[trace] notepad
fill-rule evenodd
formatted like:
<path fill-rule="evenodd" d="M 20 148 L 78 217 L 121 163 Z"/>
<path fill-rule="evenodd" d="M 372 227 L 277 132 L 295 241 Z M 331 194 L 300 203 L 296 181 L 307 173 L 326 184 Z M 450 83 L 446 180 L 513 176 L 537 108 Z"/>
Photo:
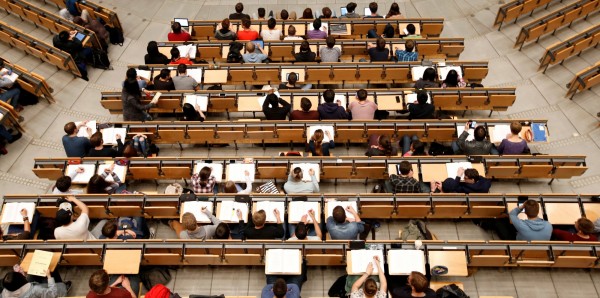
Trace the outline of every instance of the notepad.
<path fill-rule="evenodd" d="M 11 70 L 4 68 L 2 68 L 2 70 L 0 72 L 4 72 L 8 73 L 2 76 L 8 79 L 13 83 L 17 80 L 19 75 L 16 73 L 11 71 Z M 11 74 L 8 74 L 9 73 Z"/>
<path fill-rule="evenodd" d="M 410 275 L 411 271 L 416 271 L 425 274 L 425 258 L 423 250 L 405 250 L 396 249 L 387 251 L 388 257 L 387 261 L 389 269 L 390 275 Z"/>
<path fill-rule="evenodd" d="M 265 211 L 266 217 L 266 222 L 277 222 L 277 220 L 274 214 L 274 210 L 277 209 L 279 212 L 281 221 L 283 222 L 284 213 L 285 209 L 284 202 L 266 201 L 257 201 L 253 203 L 256 204 L 256 211 L 263 210 Z"/>
<path fill-rule="evenodd" d="M 458 73 L 459 77 L 462 77 L 462 68 L 459 66 L 446 66 L 442 67 L 438 67 L 437 69 L 439 74 L 439 79 L 444 81 L 447 75 L 450 70 L 454 70 Z"/>
<path fill-rule="evenodd" d="M 461 167 L 466 170 L 467 169 L 472 168 L 472 163 L 470 162 L 455 162 L 451 163 L 446 163 L 447 174 L 449 178 L 453 178 L 457 177 L 457 172 L 460 167 Z M 460 178 L 462 179 L 460 180 L 464 179 L 464 173 Z"/>
<path fill-rule="evenodd" d="M 422 66 L 414 66 L 410 68 L 411 72 L 412 79 L 413 81 L 417 81 L 423 77 L 423 74 L 426 69 L 430 67 Z"/>
<path fill-rule="evenodd" d="M 352 206 L 357 212 L 358 210 L 356 201 L 350 201 L 352 202 L 346 201 L 330 201 L 328 202 L 327 203 L 327 209 L 326 218 L 330 216 L 332 216 L 333 210 L 336 206 L 341 206 L 345 209 L 346 217 L 353 218 L 353 215 L 348 211 L 346 209 L 347 206 Z"/>
<path fill-rule="evenodd" d="M 181 212 L 180 211 L 181 216 L 185 213 L 191 213 L 196 217 L 197 222 L 204 223 L 212 223 L 209 217 L 206 213 L 202 212 L 202 207 L 206 207 L 212 214 L 213 208 L 213 203 L 204 201 L 190 201 L 182 203 Z M 181 223 L 181 217 L 180 221 Z"/>
<path fill-rule="evenodd" d="M 12 203 L 7 203 L 3 205 L 2 212 L 2 218 L 0 222 L 2 224 L 24 224 L 23 217 L 20 213 L 22 209 L 26 209 L 29 223 L 31 223 L 35 212 L 35 202 L 10 202 Z"/>
<path fill-rule="evenodd" d="M 249 171 L 249 181 L 254 183 L 255 171 L 255 164 L 235 163 L 231 163 L 227 165 L 226 173 L 227 181 L 240 182 L 246 182 L 246 178 L 245 171 Z"/>
<path fill-rule="evenodd" d="M 183 104 L 188 103 L 195 107 L 195 105 L 198 105 L 201 111 L 205 112 L 207 111 L 208 101 L 208 97 L 206 96 L 191 94 L 186 94 L 184 98 Z"/>
<path fill-rule="evenodd" d="M 296 167 L 300 167 L 301 168 L 303 173 L 303 177 L 302 181 L 308 182 L 312 181 L 310 176 L 309 173 L 309 169 L 313 169 L 318 183 L 320 180 L 320 169 L 318 164 L 306 163 L 299 163 L 297 164 L 292 164 L 290 168 L 292 172 Z"/>
<path fill-rule="evenodd" d="M 372 275 L 378 275 L 378 268 L 373 261 L 374 256 L 377 256 L 379 258 L 380 266 L 383 266 L 383 250 L 352 250 L 348 253 L 350 253 L 351 263 L 352 263 L 350 269 L 348 273 L 351 274 L 361 274 L 366 272 L 367 267 L 369 263 L 373 263 L 373 270 Z"/>
<path fill-rule="evenodd" d="M 417 93 L 407 93 L 409 94 L 405 94 L 406 102 L 406 104 L 412 104 L 417 103 Z M 427 101 L 428 104 L 431 104 L 431 96 L 429 92 L 426 92 L 428 98 Z"/>
<path fill-rule="evenodd" d="M 243 203 L 232 201 L 221 201 L 220 204 L 220 213 L 218 214 L 218 218 L 223 221 L 234 222 L 239 222 L 237 215 L 237 208 L 242 212 L 242 218 L 246 223 L 249 211 L 247 203 Z"/>
<path fill-rule="evenodd" d="M 470 128 L 472 129 L 468 129 L 468 131 L 469 135 L 467 136 L 466 141 L 470 141 L 474 140 L 474 129 Z M 465 129 L 465 126 L 463 125 L 458 125 L 457 128 L 457 136 L 460 137 L 460 136 Z"/>
<path fill-rule="evenodd" d="M 117 175 L 121 182 L 124 182 L 126 177 L 127 170 L 127 166 L 117 165 L 115 163 L 115 166 L 113 170 L 113 172 Z M 106 164 L 99 164 L 97 172 L 98 175 L 101 175 L 104 171 L 106 169 L 110 167 L 113 162 L 111 161 L 109 162 L 104 163 Z M 108 174 L 105 179 L 105 181 L 110 182 L 114 182 L 114 180 L 111 174 Z"/>
<path fill-rule="evenodd" d="M 97 131 L 97 123 L 95 120 L 91 120 L 86 123 L 86 125 L 82 125 L 79 129 L 77 136 L 80 137 L 86 137 L 88 138 Z M 84 121 L 78 121 L 80 122 L 75 122 L 76 127 L 77 126 L 81 125 Z M 89 127 L 91 130 L 91 134 L 90 132 L 88 136 L 87 128 Z"/>
<path fill-rule="evenodd" d="M 533 141 L 539 142 L 543 142 L 547 141 L 545 124 L 541 123 L 532 123 L 531 125 L 531 129 L 533 136 Z"/>
<path fill-rule="evenodd" d="M 216 182 L 220 182 L 222 181 L 223 171 L 223 166 L 222 164 L 210 163 L 203 163 L 199 161 L 197 161 L 194 168 L 194 173 L 199 173 L 203 167 L 208 167 L 212 169 L 211 174 L 211 175 L 215 177 Z"/>
<path fill-rule="evenodd" d="M 323 132 L 323 141 L 321 142 L 326 143 L 330 141 L 330 140 L 334 140 L 335 132 L 334 134 L 334 129 L 333 125 L 311 125 L 308 127 L 307 140 L 307 144 L 311 139 L 311 138 L 316 130 L 321 129 Z M 325 131 L 329 131 L 331 138 L 331 139 L 326 135 Z"/>
<path fill-rule="evenodd" d="M 265 257 L 265 274 L 271 274 L 275 273 L 280 274 L 301 275 L 301 251 L 298 249 L 267 249 Z"/>
<path fill-rule="evenodd" d="M 510 125 L 500 124 L 493 126 L 493 131 L 491 137 L 491 141 L 495 143 L 500 142 L 507 137 L 508 134 L 511 134 Z"/>
<path fill-rule="evenodd" d="M 197 49 L 195 45 L 193 44 L 189 44 L 187 45 L 183 45 L 177 46 L 177 50 L 178 49 L 180 53 L 180 57 L 188 57 L 191 59 L 195 59 L 196 57 L 196 53 Z"/>
<path fill-rule="evenodd" d="M 68 165 L 65 172 L 70 173 L 72 169 L 73 171 L 78 168 L 83 168 L 84 171 L 81 173 L 77 173 L 72 181 L 72 183 L 83 184 L 87 184 L 92 176 L 97 172 L 95 171 L 96 167 L 95 164 L 78 164 L 76 165 Z"/>
<path fill-rule="evenodd" d="M 308 211 L 312 209 L 314 211 L 316 220 L 319 221 L 320 217 L 320 203 L 318 202 L 294 201 L 290 201 L 288 208 L 288 222 L 299 222 L 302 220 L 302 216 L 307 215 L 307 219 L 309 223 L 313 223 L 311 218 L 309 214 L 308 216 Z"/>
<path fill-rule="evenodd" d="M 28 270 L 27 274 L 31 275 L 40 276 L 46 276 L 46 270 L 49 270 L 51 262 L 53 257 L 53 253 L 51 252 L 40 250 L 35 250 L 30 264 Z"/>
<path fill-rule="evenodd" d="M 202 68 L 195 68 L 193 69 L 187 69 L 187 75 L 188 75 L 194 79 L 197 83 L 201 83 L 202 81 Z"/>
<path fill-rule="evenodd" d="M 126 132 L 126 128 L 116 128 L 112 127 L 110 128 L 106 128 L 101 130 L 103 138 L 103 141 L 104 145 L 113 145 L 117 144 L 116 134 L 120 135 L 121 142 L 124 143 L 125 141 Z"/>

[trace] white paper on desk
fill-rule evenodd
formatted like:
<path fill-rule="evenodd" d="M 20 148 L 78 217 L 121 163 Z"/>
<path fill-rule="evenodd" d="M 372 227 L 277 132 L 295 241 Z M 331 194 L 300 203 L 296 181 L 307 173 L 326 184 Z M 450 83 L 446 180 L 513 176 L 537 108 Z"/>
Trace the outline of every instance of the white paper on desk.
<path fill-rule="evenodd" d="M 322 21 L 321 26 L 319 30 L 324 32 L 328 33 L 328 29 L 329 27 L 328 22 L 323 22 Z"/>
<path fill-rule="evenodd" d="M 103 138 L 103 141 L 104 145 L 116 145 L 117 143 L 116 134 L 118 134 L 121 136 L 120 138 L 123 144 L 125 142 L 126 130 L 126 128 L 119 128 L 109 127 L 111 128 L 106 128 L 101 130 Z"/>
<path fill-rule="evenodd" d="M 308 182 L 312 181 L 309 172 L 310 169 L 313 169 L 318 183 L 320 180 L 320 169 L 319 164 L 307 163 L 298 163 L 296 164 L 292 164 L 290 168 L 292 172 L 296 167 L 300 167 L 301 168 L 303 173 L 303 177 L 302 181 Z"/>
<path fill-rule="evenodd" d="M 188 212 L 193 214 L 198 222 L 205 223 L 211 223 L 209 216 L 205 213 L 201 211 L 202 207 L 206 207 L 212 214 L 213 208 L 213 203 L 205 201 L 188 201 L 182 203 L 182 208 L 180 213 L 183 214 Z"/>
<path fill-rule="evenodd" d="M 117 175 L 121 182 L 124 182 L 127 171 L 127 167 L 126 166 L 118 165 L 115 164 L 115 166 L 113 170 L 113 172 Z M 98 175 L 101 175 L 104 171 L 105 169 L 110 167 L 112 163 L 113 162 L 109 162 L 111 163 L 99 164 L 97 172 Z M 110 182 L 114 182 L 114 180 L 111 174 L 108 174 L 106 178 L 105 177 L 105 181 Z"/>
<path fill-rule="evenodd" d="M 36 204 L 33 202 L 10 202 L 12 203 L 7 203 L 3 205 L 1 224 L 17 224 L 24 223 L 23 218 L 21 214 L 21 209 L 26 209 L 29 223 L 31 223 L 34 216 Z"/>
<path fill-rule="evenodd" d="M 308 211 L 312 209 L 315 214 L 315 219 L 319 220 L 320 216 L 320 202 L 296 201 L 290 201 L 288 208 L 288 218 L 289 222 L 301 222 L 302 216 L 307 215 L 307 219 L 309 223 L 313 223 L 311 218 L 309 214 L 308 216 Z"/>
<path fill-rule="evenodd" d="M 256 204 L 256 211 L 263 210 L 265 211 L 266 217 L 266 222 L 276 223 L 278 221 L 277 220 L 274 214 L 275 209 L 279 210 L 280 218 L 283 222 L 283 217 L 285 209 L 284 202 L 266 201 L 255 201 L 254 204 Z"/>
<path fill-rule="evenodd" d="M 474 140 L 474 129 L 470 128 L 468 131 L 469 135 L 467 136 L 466 141 L 470 141 Z M 457 128 L 457 136 L 460 137 L 460 136 L 465 129 L 465 126 L 463 125 L 458 125 Z"/>
<path fill-rule="evenodd" d="M 92 121 L 87 121 L 86 125 L 80 127 L 77 136 L 80 137 L 86 137 L 88 138 L 97 131 L 97 122 L 94 120 L 90 120 Z M 75 125 L 78 126 L 82 124 L 84 122 L 80 121 L 79 122 L 75 122 Z M 91 129 L 91 133 L 88 135 L 87 129 L 88 127 Z"/>
<path fill-rule="evenodd" d="M 262 109 L 263 104 L 266 99 L 267 95 L 268 97 L 268 92 L 266 95 L 258 98 L 259 107 Z M 262 90 L 269 90 L 274 89 L 269 85 L 265 85 Z M 278 98 L 282 98 L 281 97 L 278 91 L 274 91 L 273 95 L 274 93 Z M 270 105 L 268 106 L 271 108 L 272 108 Z M 269 87 L 264 87 L 267 86 Z"/>
<path fill-rule="evenodd" d="M 195 59 L 196 55 L 197 48 L 196 47 L 194 44 L 190 44 L 186 45 L 183 45 L 177 46 L 177 50 L 178 49 L 180 53 L 180 57 L 188 57 L 191 59 Z"/>
<path fill-rule="evenodd" d="M 411 68 L 411 73 L 412 79 L 413 81 L 417 81 L 423 77 L 423 74 L 426 69 L 430 67 L 424 66 L 414 66 L 412 67 Z"/>
<path fill-rule="evenodd" d="M 207 111 L 208 101 L 208 97 L 206 96 L 191 94 L 186 94 L 184 98 L 184 102 L 182 103 L 188 103 L 195 107 L 195 105 L 198 105 L 201 111 L 205 112 Z"/>
<path fill-rule="evenodd" d="M 347 206 L 352 206 L 357 212 L 358 210 L 356 201 L 330 201 L 328 202 L 327 203 L 327 212 L 325 218 L 327 218 L 330 216 L 332 216 L 333 210 L 336 206 L 340 206 L 344 208 L 346 215 L 347 218 L 353 218 L 353 215 L 348 211 L 346 209 Z"/>
<path fill-rule="evenodd" d="M 409 275 L 412 271 L 416 271 L 425 274 L 425 258 L 423 250 L 413 250 L 395 249 L 393 250 L 388 250 L 388 264 L 389 270 L 391 275 Z"/>
<path fill-rule="evenodd" d="M 368 264 L 373 262 L 373 270 L 372 275 L 378 275 L 378 268 L 373 261 L 374 256 L 378 256 L 380 264 L 380 266 L 383 266 L 383 250 L 350 250 L 352 264 L 351 269 L 351 273 L 355 274 L 360 273 L 365 273 L 367 268 Z"/>
<path fill-rule="evenodd" d="M 35 250 L 28 270 L 27 274 L 31 275 L 40 276 L 46 276 L 46 270 L 49 270 L 50 265 L 53 257 L 53 253 L 51 252 L 40 250 Z"/>
<path fill-rule="evenodd" d="M 68 165 L 65 172 L 66 174 L 70 173 L 71 169 L 83 168 L 85 170 L 81 173 L 77 173 L 72 181 L 73 183 L 86 184 L 88 183 L 91 177 L 95 174 L 95 170 L 96 168 L 95 164 L 79 164 L 77 165 Z"/>
<path fill-rule="evenodd" d="M 245 171 L 249 171 L 249 181 L 254 183 L 255 171 L 255 165 L 253 164 L 235 163 L 231 163 L 227 165 L 227 180 L 235 182 L 246 182 L 246 178 Z"/>
<path fill-rule="evenodd" d="M 345 94 L 336 94 L 333 102 L 337 104 L 345 109 L 346 109 L 347 105 L 347 98 Z"/>
<path fill-rule="evenodd" d="M 265 262 L 265 274 L 280 273 L 289 273 L 298 274 L 298 272 L 301 272 L 301 255 L 299 249 L 269 249 L 266 251 Z"/>
<path fill-rule="evenodd" d="M 201 83 L 202 81 L 202 68 L 194 68 L 192 69 L 187 69 L 187 75 L 188 75 L 194 79 L 197 83 Z"/>
<path fill-rule="evenodd" d="M 500 142 L 507 137 L 508 134 L 511 134 L 510 125 L 506 124 L 498 124 L 493 127 L 493 132 L 491 136 L 491 140 L 493 143 Z"/>
<path fill-rule="evenodd" d="M 409 94 L 405 94 L 406 100 L 406 104 L 412 104 L 417 103 L 417 93 L 407 93 Z M 429 92 L 426 92 L 426 93 L 428 97 L 427 103 L 430 104 L 431 104 L 431 96 Z"/>
<path fill-rule="evenodd" d="M 149 70 L 144 70 L 136 69 L 136 72 L 139 77 L 145 78 L 149 80 L 152 80 L 151 75 L 151 71 Z"/>
<path fill-rule="evenodd" d="M 323 132 L 323 143 L 327 143 L 331 140 L 334 140 L 334 129 L 333 125 L 310 125 L 308 128 L 307 139 L 307 143 L 310 141 L 316 130 L 321 129 Z M 331 138 L 331 139 L 326 135 L 326 131 L 329 131 Z"/>
<path fill-rule="evenodd" d="M 7 78 L 13 83 L 17 80 L 19 75 L 13 71 L 10 75 L 8 74 L 9 70 L 5 68 L 2 68 L 2 70 L 0 72 L 6 72 L 6 74 L 2 76 L 6 78 Z"/>
<path fill-rule="evenodd" d="M 472 163 L 470 162 L 455 162 L 451 163 L 446 163 L 447 174 L 449 178 L 453 178 L 457 177 L 457 172 L 460 167 L 461 167 L 466 170 L 467 169 L 472 168 Z M 461 180 L 464 179 L 464 173 L 461 177 Z"/>
<path fill-rule="evenodd" d="M 439 67 L 437 68 L 440 80 L 445 80 L 445 79 L 447 75 L 450 70 L 454 70 L 458 73 L 459 77 L 462 77 L 462 68 L 459 66 L 446 66 L 442 67 Z"/>
<path fill-rule="evenodd" d="M 242 219 L 247 223 L 248 212 L 249 212 L 248 208 L 248 204 L 232 201 L 222 201 L 220 206 L 220 213 L 218 217 L 221 221 L 234 222 L 238 222 L 239 220 L 237 216 L 237 210 L 239 209 L 242 213 Z"/>
<path fill-rule="evenodd" d="M 211 174 L 211 175 L 215 177 L 216 182 L 220 182 L 222 181 L 223 171 L 223 165 L 219 163 L 203 163 L 199 161 L 197 161 L 194 168 L 194 173 L 199 173 L 203 167 L 208 167 L 212 169 Z"/>

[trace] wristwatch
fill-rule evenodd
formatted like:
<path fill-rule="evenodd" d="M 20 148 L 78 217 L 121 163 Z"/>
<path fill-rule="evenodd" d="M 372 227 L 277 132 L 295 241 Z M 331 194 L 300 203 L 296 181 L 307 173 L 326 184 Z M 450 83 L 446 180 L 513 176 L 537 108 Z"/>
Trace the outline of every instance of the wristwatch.
<path fill-rule="evenodd" d="M 23 218 L 24 223 L 26 221 L 28 221 L 28 217 L 26 216 L 24 217 Z"/>

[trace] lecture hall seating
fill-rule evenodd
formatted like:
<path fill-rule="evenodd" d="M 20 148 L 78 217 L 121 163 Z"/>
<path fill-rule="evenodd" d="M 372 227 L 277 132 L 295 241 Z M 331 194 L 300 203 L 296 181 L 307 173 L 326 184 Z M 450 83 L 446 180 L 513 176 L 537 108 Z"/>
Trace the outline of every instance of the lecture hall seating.
<path fill-rule="evenodd" d="M 546 10 L 550 4 L 553 4 L 558 2 L 562 3 L 564 1 L 562 0 L 515 0 L 500 6 L 494 22 L 494 26 L 498 26 L 499 31 L 502 27 L 503 23 L 511 21 L 514 19 L 515 23 L 516 23 L 519 17 L 529 13 L 530 17 L 536 9 L 541 7 L 545 5 Z"/>
<path fill-rule="evenodd" d="M 103 20 L 106 24 L 123 32 L 123 28 L 117 15 L 114 11 L 109 9 L 104 6 L 88 0 L 84 2 L 78 0 L 76 4 L 80 11 L 84 9 L 88 10 L 92 18 L 99 18 Z M 66 8 L 66 0 L 43 0 L 45 4 L 49 1 L 54 4 L 55 4 L 57 8 Z"/>
<path fill-rule="evenodd" d="M 547 47 L 545 52 L 540 61 L 540 66 L 538 70 L 543 69 L 543 73 L 545 73 L 549 66 L 559 63 L 562 65 L 563 62 L 570 57 L 575 55 L 579 56 L 584 51 L 591 48 L 596 48 L 600 42 L 600 24 L 589 27 L 589 28 L 584 31 L 577 34 L 564 41 L 556 43 L 549 47 Z"/>
<path fill-rule="evenodd" d="M 566 96 L 570 96 L 571 100 L 579 92 L 592 88 L 600 83 L 600 61 L 594 65 L 587 68 L 577 73 L 573 79 L 567 85 L 568 90 Z"/>
<path fill-rule="evenodd" d="M 13 107 L 4 101 L 0 101 L 0 124 L 4 125 L 7 128 L 13 128 L 18 131 L 23 132 L 26 130 L 20 125 L 19 118 L 19 114 L 15 111 Z"/>
<path fill-rule="evenodd" d="M 14 64 L 3 58 L 1 56 L 0 59 L 4 61 L 5 67 L 10 68 L 13 72 L 18 74 L 19 76 L 17 80 L 18 83 L 21 88 L 39 97 L 43 97 L 50 103 L 54 103 L 56 102 L 52 94 L 53 90 L 42 76 L 33 72 L 31 72 L 24 68 L 18 65 Z"/>

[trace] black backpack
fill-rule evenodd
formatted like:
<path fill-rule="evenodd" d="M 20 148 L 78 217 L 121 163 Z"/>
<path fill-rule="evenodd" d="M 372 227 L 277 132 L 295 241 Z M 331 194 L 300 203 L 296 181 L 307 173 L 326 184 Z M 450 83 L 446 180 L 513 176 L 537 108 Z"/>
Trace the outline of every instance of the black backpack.
<path fill-rule="evenodd" d="M 436 296 L 439 298 L 469 298 L 469 296 L 461 289 L 455 284 L 449 284 L 451 285 L 446 285 L 436 291 Z"/>
<path fill-rule="evenodd" d="M 241 51 L 243 48 L 243 44 L 238 42 L 232 42 L 228 45 L 230 46 L 229 51 L 227 57 L 227 62 L 230 63 L 237 63 L 242 61 L 242 58 Z"/>
<path fill-rule="evenodd" d="M 123 46 L 124 40 L 124 36 L 122 32 L 119 29 L 111 27 L 107 25 L 105 25 L 105 29 L 108 31 L 109 35 L 109 39 L 112 44 L 117 45 Z"/>

